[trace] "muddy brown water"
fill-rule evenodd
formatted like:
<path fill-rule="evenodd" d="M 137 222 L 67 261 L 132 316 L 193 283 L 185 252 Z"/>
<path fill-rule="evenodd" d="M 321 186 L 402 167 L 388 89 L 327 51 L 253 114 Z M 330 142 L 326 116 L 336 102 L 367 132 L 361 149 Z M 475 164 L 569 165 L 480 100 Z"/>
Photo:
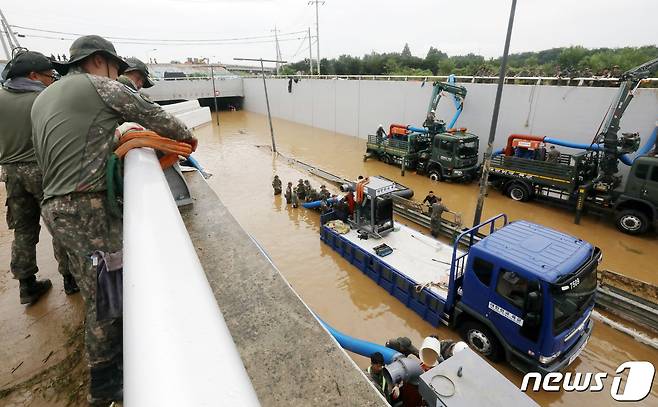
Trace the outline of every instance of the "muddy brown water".
<path fill-rule="evenodd" d="M 317 189 L 323 181 L 291 165 L 282 157 L 274 157 L 269 150 L 270 138 L 266 116 L 240 111 L 220 113 L 220 125 L 207 126 L 196 131 L 200 146 L 196 156 L 207 169 L 215 175 L 208 181 L 239 222 L 265 249 L 281 272 L 311 309 L 337 329 L 352 336 L 380 343 L 391 337 L 408 336 L 418 345 L 426 335 L 437 333 L 442 337 L 458 338 L 454 332 L 446 328 L 434 328 L 403 305 L 319 240 L 319 214 L 302 208 L 293 209 L 286 205 L 282 196 L 273 196 L 271 182 L 273 175 L 278 174 L 284 183 L 307 177 Z M 462 213 L 465 224 L 471 223 L 478 186 L 436 182 L 412 173 L 402 177 L 398 168 L 372 160 L 363 163 L 364 140 L 286 121 L 274 119 L 277 148 L 282 154 L 322 168 L 337 175 L 353 179 L 360 175 L 384 175 L 412 188 L 420 200 L 430 188 L 437 193 L 451 209 Z M 586 217 L 580 225 L 574 225 L 572 215 L 568 211 L 536 203 L 517 203 L 492 190 L 485 203 L 484 217 L 504 212 L 512 219 L 525 219 L 551 226 L 589 241 L 601 247 L 604 253 L 603 266 L 642 280 L 658 283 L 658 240 L 655 235 L 647 237 L 632 237 L 621 234 L 606 220 Z M 658 367 L 658 351 L 635 342 L 632 338 L 597 322 L 593 337 L 580 357 L 572 366 L 576 372 L 607 372 L 610 377 L 603 392 L 593 393 L 539 393 L 531 396 L 543 406 L 615 405 L 609 393 L 615 369 L 627 360 L 648 360 Z M 523 376 L 504 364 L 496 364 L 497 368 L 518 386 Z M 658 405 L 658 389 L 654 386 L 651 393 L 642 403 L 646 405 Z M 367 359 L 351 353 L 358 365 L 367 367 Z"/>
<path fill-rule="evenodd" d="M 287 164 L 285 159 L 273 157 L 269 150 L 270 139 L 266 117 L 248 112 L 221 112 L 219 126 L 207 126 L 196 130 L 201 144 L 196 156 L 214 176 L 208 181 L 246 231 L 259 241 L 281 272 L 309 307 L 337 329 L 356 337 L 380 343 L 391 337 L 408 336 L 418 345 L 426 335 L 436 333 L 441 337 L 458 338 L 454 332 L 446 328 L 434 328 L 404 306 L 321 242 L 319 238 L 319 216 L 314 212 L 286 207 L 284 199 L 272 196 L 271 179 L 277 173 L 285 182 L 307 177 L 317 189 L 323 181 Z M 29 377 L 45 367 L 43 361 L 54 350 L 49 364 L 62 359 L 65 354 L 60 348 L 67 341 L 63 327 L 80 324 L 82 307 L 79 295 L 70 298 L 63 295 L 47 233 L 43 231 L 38 251 L 41 276 L 52 278 L 55 289 L 33 308 L 17 305 L 17 284 L 8 273 L 11 234 L 0 220 L 0 309 L 2 313 L 0 332 L 0 366 L 3 385 Z M 375 161 L 363 162 L 364 140 L 280 120 L 274 120 L 277 144 L 280 152 L 345 177 L 382 174 L 413 188 L 420 200 L 430 188 L 441 196 L 449 207 L 463 214 L 465 223 L 471 222 L 477 186 L 433 182 L 426 178 L 410 173 L 401 178 L 398 168 Z M 566 211 L 535 203 L 517 203 L 492 191 L 485 204 L 485 217 L 505 211 L 513 219 L 523 218 L 548 225 L 591 241 L 604 250 L 604 267 L 654 283 L 658 282 L 657 236 L 637 238 L 619 234 L 611 223 L 587 216 L 580 226 L 572 224 L 572 215 Z M 605 372 L 612 376 L 619 365 L 627 360 L 648 360 L 658 367 L 658 351 L 638 343 L 628 336 L 596 322 L 594 334 L 580 358 L 573 363 L 573 370 L 581 372 Z M 70 393 L 85 394 L 79 390 L 80 383 L 69 389 L 65 386 L 53 386 L 12 395 L 7 399 L 0 399 L 0 405 L 67 405 Z M 615 405 L 609 394 L 611 382 L 610 377 L 603 392 L 595 393 L 538 393 L 531 396 L 543 406 Z M 505 364 L 495 364 L 496 368 L 516 384 L 521 385 L 522 376 Z M 655 386 L 642 405 L 658 405 L 658 391 Z M 367 367 L 367 359 L 350 353 L 359 366 Z M 22 361 L 21 367 L 13 374 L 8 373 Z M 0 200 L 4 201 L 4 187 L 0 186 Z"/>

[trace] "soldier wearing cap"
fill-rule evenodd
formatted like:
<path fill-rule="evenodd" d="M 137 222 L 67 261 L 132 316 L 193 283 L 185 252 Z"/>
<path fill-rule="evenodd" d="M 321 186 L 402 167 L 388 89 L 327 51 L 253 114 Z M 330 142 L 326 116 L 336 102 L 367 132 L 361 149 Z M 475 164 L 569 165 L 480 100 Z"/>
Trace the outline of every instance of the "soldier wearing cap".
<path fill-rule="evenodd" d="M 6 66 L 1 76 L 5 81 L 0 91 L 0 163 L 3 167 L 1 181 L 5 182 L 7 194 L 6 202 L 8 227 L 14 231 L 11 253 L 10 270 L 15 278 L 19 280 L 20 304 L 33 304 L 53 286 L 49 279 L 36 280 L 38 269 L 36 255 L 36 247 L 39 240 L 40 226 L 41 201 L 43 197 L 42 182 L 42 174 L 37 164 L 31 135 L 32 129 L 30 114 L 33 104 L 39 93 L 54 82 L 53 63 L 41 53 L 21 49 Z M 57 239 L 53 239 L 53 248 L 59 271 L 63 276 L 65 292 L 69 295 L 79 291 L 75 281 L 69 270 L 67 254 Z"/>
<path fill-rule="evenodd" d="M 118 56 L 112 43 L 99 36 L 91 35 L 78 38 L 70 47 L 70 58 L 60 70 L 67 75 L 39 95 L 32 108 L 32 134 L 38 163 L 43 172 L 44 200 L 42 206 L 42 215 L 52 235 L 59 239 L 68 252 L 71 270 L 77 281 L 86 305 L 85 344 L 90 370 L 90 393 L 87 399 L 93 404 L 105 405 L 122 398 L 122 322 L 120 318 L 98 321 L 96 311 L 96 269 L 90 256 L 98 251 L 108 254 L 119 253 L 122 249 L 122 220 L 111 215 L 106 189 L 106 170 L 108 158 L 116 146 L 115 130 L 120 122 L 136 122 L 165 137 L 188 142 L 195 148 L 196 140 L 184 124 L 147 99 L 115 80 L 129 65 Z"/>
<path fill-rule="evenodd" d="M 154 84 L 150 76 L 148 68 L 142 61 L 133 57 L 125 59 L 129 66 L 117 80 L 135 91 L 139 91 L 143 88 L 151 88 Z"/>

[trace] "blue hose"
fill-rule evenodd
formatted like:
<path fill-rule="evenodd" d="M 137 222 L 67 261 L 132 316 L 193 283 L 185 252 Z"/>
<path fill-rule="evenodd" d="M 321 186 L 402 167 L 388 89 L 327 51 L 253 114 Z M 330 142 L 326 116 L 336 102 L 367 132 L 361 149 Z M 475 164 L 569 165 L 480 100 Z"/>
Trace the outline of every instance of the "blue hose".
<path fill-rule="evenodd" d="M 549 137 L 545 137 L 544 142 L 565 147 L 577 149 L 596 151 L 603 151 L 603 146 L 596 144 L 590 144 L 578 143 Z"/>
<path fill-rule="evenodd" d="M 447 128 L 449 129 L 453 128 L 461 113 L 463 109 L 463 104 L 461 100 L 455 95 L 453 94 L 452 96 L 453 102 L 457 110 L 455 114 L 449 124 Z M 450 74 L 448 78 L 447 82 L 454 85 L 456 83 L 456 79 L 454 74 Z"/>
<path fill-rule="evenodd" d="M 396 351 L 387 347 L 363 340 L 351 337 L 336 330 L 321 319 L 316 315 L 321 324 L 326 328 L 341 346 L 343 348 L 350 351 L 368 358 L 375 352 L 379 352 L 383 355 L 385 363 L 388 364 L 403 356 L 403 355 Z"/>
<path fill-rule="evenodd" d="M 188 156 L 186 160 L 187 161 L 185 164 L 190 166 L 198 170 L 204 177 L 204 178 L 208 178 L 212 175 L 208 173 L 207 173 L 198 161 L 197 161 L 192 155 Z"/>
<path fill-rule="evenodd" d="M 321 206 L 322 200 L 318 200 L 316 201 L 306 202 L 302 204 L 303 207 L 309 209 L 319 208 Z M 327 204 L 333 204 L 337 202 L 339 200 L 336 198 L 331 198 L 327 199 Z"/>
<path fill-rule="evenodd" d="M 407 128 L 406 129 L 410 131 L 419 133 L 423 134 L 427 134 L 428 132 L 429 131 L 425 128 L 420 128 L 412 126 L 407 126 Z"/>
<path fill-rule="evenodd" d="M 647 154 L 654 147 L 658 131 L 658 126 L 656 126 L 644 145 L 639 149 L 633 158 L 632 158 L 625 154 L 619 157 L 619 160 L 626 165 L 631 166 L 636 158 Z M 571 148 L 596 151 L 603 151 L 603 146 L 598 144 L 591 144 L 593 145 L 572 142 L 549 137 L 544 138 L 544 142 Z"/>

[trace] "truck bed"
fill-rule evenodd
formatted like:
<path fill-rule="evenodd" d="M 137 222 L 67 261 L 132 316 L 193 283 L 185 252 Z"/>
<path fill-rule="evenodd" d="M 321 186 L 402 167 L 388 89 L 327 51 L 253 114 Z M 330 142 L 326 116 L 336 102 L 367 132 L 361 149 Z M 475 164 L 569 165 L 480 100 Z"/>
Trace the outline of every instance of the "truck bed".
<path fill-rule="evenodd" d="M 577 170 L 575 166 L 570 165 L 571 157 L 567 155 L 562 155 L 558 163 L 553 163 L 537 160 L 533 160 L 511 156 L 497 155 L 492 157 L 491 162 L 491 173 L 498 176 L 521 179 L 541 185 L 556 188 L 564 189 L 570 192 L 574 190 L 576 186 L 576 178 Z"/>
<path fill-rule="evenodd" d="M 352 229 L 347 234 L 340 234 L 326 226 L 322 226 L 321 239 L 352 264 L 367 275 L 388 292 L 435 326 L 442 322 L 442 310 L 447 297 L 453 247 L 443 243 L 401 224 L 396 224 L 395 230 L 380 239 L 370 238 L 366 240 L 359 239 L 357 230 Z M 384 257 L 378 257 L 373 248 L 384 243 L 393 249 L 392 253 Z M 426 287 L 420 292 L 416 292 L 416 286 L 431 283 L 436 283 Z"/>

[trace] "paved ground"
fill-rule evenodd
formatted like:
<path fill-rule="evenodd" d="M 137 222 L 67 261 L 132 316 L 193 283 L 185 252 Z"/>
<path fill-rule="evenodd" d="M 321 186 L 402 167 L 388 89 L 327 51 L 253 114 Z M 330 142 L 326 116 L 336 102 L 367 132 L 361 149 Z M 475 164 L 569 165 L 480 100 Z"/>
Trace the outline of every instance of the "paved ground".
<path fill-rule="evenodd" d="M 39 278 L 51 278 L 54 288 L 36 304 L 28 307 L 18 303 L 18 281 L 13 279 L 9 269 L 9 264 L 12 232 L 7 230 L 6 223 L 2 220 L 0 227 L 0 331 L 0 406 L 59 406 L 82 405 L 87 385 L 82 362 L 82 331 L 83 309 L 81 295 L 65 296 L 63 289 L 63 283 L 56 269 L 56 263 L 53 256 L 50 237 L 44 226 L 38 247 Z M 5 201 L 4 183 L 0 188 L 0 203 Z M 0 217 L 4 220 L 6 212 L 3 204 L 0 208 Z"/>

